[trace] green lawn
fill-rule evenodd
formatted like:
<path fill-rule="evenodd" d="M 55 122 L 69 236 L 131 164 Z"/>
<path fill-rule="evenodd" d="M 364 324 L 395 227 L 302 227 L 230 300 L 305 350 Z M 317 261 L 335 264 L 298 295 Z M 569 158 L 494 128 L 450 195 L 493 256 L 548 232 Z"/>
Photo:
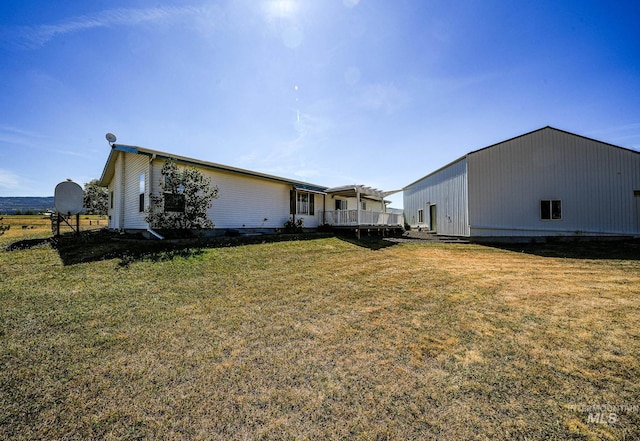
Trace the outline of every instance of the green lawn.
<path fill-rule="evenodd" d="M 379 440 L 436 439 L 638 439 L 640 435 L 640 249 L 636 243 L 606 246 L 616 253 L 580 254 L 573 245 L 569 259 L 546 248 L 545 255 L 474 245 L 413 243 L 387 246 L 328 238 L 212 248 L 150 248 L 127 242 L 48 240 L 0 236 L 0 439 L 337 439 Z"/>

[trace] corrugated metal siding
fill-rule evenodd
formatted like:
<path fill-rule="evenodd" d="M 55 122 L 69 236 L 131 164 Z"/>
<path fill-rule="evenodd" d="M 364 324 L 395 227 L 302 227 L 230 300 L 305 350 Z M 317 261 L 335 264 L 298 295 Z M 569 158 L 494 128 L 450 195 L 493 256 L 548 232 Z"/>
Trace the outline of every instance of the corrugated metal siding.
<path fill-rule="evenodd" d="M 436 204 L 436 215 L 437 233 L 446 235 L 465 236 L 469 235 L 467 204 L 467 162 L 465 157 L 441 170 L 418 181 L 405 188 L 403 194 L 404 212 L 405 220 L 411 227 L 429 227 L 429 209 L 430 205 Z M 418 212 L 422 208 L 424 215 L 424 221 L 421 225 L 418 221 Z"/>
<path fill-rule="evenodd" d="M 550 128 L 541 130 L 473 153 L 468 154 L 469 192 L 469 217 L 472 236 L 506 236 L 628 234 L 638 233 L 637 203 L 632 192 L 640 188 L 640 154 Z M 540 204 L 540 200 L 562 200 L 562 220 L 540 220 Z"/>
<path fill-rule="evenodd" d="M 124 172 L 125 176 L 124 193 L 124 208 L 125 212 L 124 225 L 124 229 L 146 229 L 148 225 L 145 220 L 146 213 L 139 211 L 139 176 L 144 173 L 145 175 L 145 207 L 148 207 L 148 192 L 149 178 L 148 167 L 149 157 L 145 155 L 141 155 L 125 153 L 123 156 L 126 158 L 125 168 Z"/>

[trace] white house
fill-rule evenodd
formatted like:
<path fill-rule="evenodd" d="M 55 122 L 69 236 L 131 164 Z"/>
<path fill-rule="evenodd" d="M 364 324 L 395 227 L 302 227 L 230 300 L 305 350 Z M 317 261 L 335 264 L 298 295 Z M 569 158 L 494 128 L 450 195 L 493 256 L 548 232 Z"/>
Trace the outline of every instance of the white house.
<path fill-rule="evenodd" d="M 406 222 L 413 228 L 422 228 L 439 234 L 477 238 L 555 236 L 640 236 L 640 152 L 598 141 L 550 127 L 540 129 L 467 154 L 405 187 L 403 198 Z"/>
<path fill-rule="evenodd" d="M 233 229 L 248 231 L 269 231 L 281 229 L 289 218 L 302 219 L 305 228 L 313 229 L 323 225 L 341 226 L 340 219 L 333 218 L 329 213 L 334 211 L 334 200 L 328 200 L 327 187 L 181 156 L 140 147 L 117 144 L 113 144 L 100 180 L 100 185 L 108 188 L 109 200 L 109 229 L 124 231 L 152 231 L 145 219 L 151 194 L 160 194 L 161 170 L 165 160 L 172 159 L 180 166 L 192 166 L 198 169 L 218 187 L 219 194 L 208 214 L 218 232 Z M 358 213 L 384 211 L 386 207 L 381 192 L 362 186 L 351 186 L 358 189 L 353 195 L 361 203 L 357 206 L 344 208 L 356 211 L 356 218 L 361 221 L 354 225 L 356 229 L 371 222 L 374 216 Z M 384 221 L 395 221 L 394 227 L 402 224 L 401 216 L 392 218 L 376 217 L 377 226 Z M 326 205 L 331 203 L 329 211 Z"/>

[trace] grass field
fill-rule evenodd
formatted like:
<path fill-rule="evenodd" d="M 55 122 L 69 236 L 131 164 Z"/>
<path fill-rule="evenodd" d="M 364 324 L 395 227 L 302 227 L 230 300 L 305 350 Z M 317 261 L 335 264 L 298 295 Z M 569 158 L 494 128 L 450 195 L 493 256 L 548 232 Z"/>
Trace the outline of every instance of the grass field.
<path fill-rule="evenodd" d="M 43 215 L 0 215 L 0 235 L 5 236 L 5 239 L 12 238 L 37 237 L 42 235 L 44 231 L 46 235 L 51 233 L 51 220 L 49 216 Z M 80 230 L 85 231 L 103 228 L 108 225 L 108 221 L 104 216 L 88 215 L 80 215 Z M 63 223 L 61 225 L 61 233 L 68 233 L 73 231 L 70 226 Z M 75 228 L 75 219 L 69 221 Z M 8 228 L 6 231 L 3 227 Z"/>
<path fill-rule="evenodd" d="M 640 247 L 637 243 L 598 246 L 567 245 L 545 249 L 545 255 L 471 244 L 391 243 L 358 243 L 332 238 L 213 248 L 162 248 L 98 239 L 48 241 L 44 230 L 33 230 L 26 239 L 7 234 L 0 237 L 0 439 L 322 439 L 391 440 L 526 439 L 640 439 Z"/>

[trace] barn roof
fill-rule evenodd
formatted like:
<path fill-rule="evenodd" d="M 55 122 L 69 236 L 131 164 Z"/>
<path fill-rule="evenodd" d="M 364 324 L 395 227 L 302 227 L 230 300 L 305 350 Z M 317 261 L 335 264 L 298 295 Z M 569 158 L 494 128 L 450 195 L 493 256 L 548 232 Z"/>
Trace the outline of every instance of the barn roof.
<path fill-rule="evenodd" d="M 534 134 L 535 133 L 547 130 L 551 130 L 568 135 L 596 142 L 612 147 L 640 154 L 638 151 L 609 143 L 584 136 L 549 126 L 545 126 L 545 127 L 525 133 L 491 145 L 469 152 L 467 155 L 491 148 L 501 144 Z"/>
<path fill-rule="evenodd" d="M 439 172 L 444 169 L 445 169 L 456 163 L 466 159 L 470 155 L 489 149 L 502 144 L 546 130 L 551 130 L 587 140 L 597 142 L 601 144 L 620 149 L 639 154 L 640 152 L 635 150 L 619 146 L 591 138 L 555 128 L 550 126 L 546 126 L 539 129 L 519 135 L 479 149 L 471 151 L 449 163 L 422 177 L 405 186 L 403 190 L 407 189 L 418 182 Z"/>

